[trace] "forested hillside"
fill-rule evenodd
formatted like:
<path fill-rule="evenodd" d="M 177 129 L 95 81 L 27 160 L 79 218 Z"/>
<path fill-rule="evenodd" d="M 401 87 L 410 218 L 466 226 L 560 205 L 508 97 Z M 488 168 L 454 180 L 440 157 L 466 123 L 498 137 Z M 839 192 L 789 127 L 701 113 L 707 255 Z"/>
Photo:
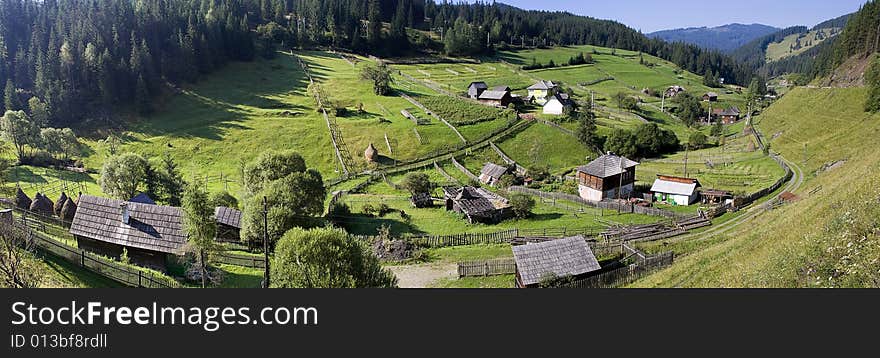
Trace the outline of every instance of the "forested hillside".
<path fill-rule="evenodd" d="M 704 48 L 718 50 L 726 53 L 732 51 L 757 38 L 771 34 L 780 31 L 776 27 L 759 24 L 741 24 L 735 23 L 711 28 L 706 27 L 677 29 L 660 31 L 648 34 L 649 37 L 662 39 L 671 42 L 683 42 L 693 44 Z"/>
<path fill-rule="evenodd" d="M 728 57 L 690 45 L 653 40 L 619 23 L 558 12 L 526 11 L 496 3 L 454 4 L 420 0 L 211 0 L 72 0 L 66 1 L 0 0 L 0 86 L 4 86 L 4 99 L 0 110 L 30 110 L 29 100 L 49 109 L 45 125 L 55 127 L 80 126 L 89 120 L 102 124 L 111 119 L 116 108 L 126 106 L 145 114 L 152 110 L 152 99 L 166 87 L 194 81 L 230 61 L 248 61 L 257 56 L 272 57 L 277 46 L 306 48 L 328 46 L 384 56 L 404 55 L 413 51 L 443 52 L 450 55 L 475 55 L 493 51 L 496 47 L 589 44 L 646 52 L 676 63 L 684 69 L 700 74 L 711 72 L 725 78 L 731 83 L 747 83 L 752 73 Z"/>

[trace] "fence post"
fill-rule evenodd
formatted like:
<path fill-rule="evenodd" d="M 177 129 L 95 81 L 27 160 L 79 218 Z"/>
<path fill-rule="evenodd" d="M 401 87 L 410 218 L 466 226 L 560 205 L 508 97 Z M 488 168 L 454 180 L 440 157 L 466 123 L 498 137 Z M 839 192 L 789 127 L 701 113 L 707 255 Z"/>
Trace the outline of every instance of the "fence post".
<path fill-rule="evenodd" d="M 143 287 L 142 284 L 142 271 L 138 270 L 138 288 Z"/>
<path fill-rule="evenodd" d="M 84 250 L 81 250 L 81 267 L 85 267 L 84 260 Z"/>
<path fill-rule="evenodd" d="M 485 277 L 489 276 L 489 262 L 487 261 L 485 262 L 484 271 L 484 275 Z"/>

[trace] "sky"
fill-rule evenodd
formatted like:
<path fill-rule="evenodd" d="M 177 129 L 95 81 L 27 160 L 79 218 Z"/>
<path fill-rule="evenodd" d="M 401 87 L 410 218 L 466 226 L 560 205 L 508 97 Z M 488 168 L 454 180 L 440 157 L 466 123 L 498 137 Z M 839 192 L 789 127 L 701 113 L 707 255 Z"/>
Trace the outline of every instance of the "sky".
<path fill-rule="evenodd" d="M 558 10 L 603 19 L 615 20 L 645 33 L 668 29 L 706 26 L 710 27 L 734 23 L 742 23 L 746 24 L 759 23 L 780 28 L 798 25 L 812 26 L 824 21 L 858 10 L 867 0 L 723 0 L 716 1 L 706 0 L 580 0 L 529 1 L 525 0 L 497 0 L 499 2 L 529 10 Z"/>

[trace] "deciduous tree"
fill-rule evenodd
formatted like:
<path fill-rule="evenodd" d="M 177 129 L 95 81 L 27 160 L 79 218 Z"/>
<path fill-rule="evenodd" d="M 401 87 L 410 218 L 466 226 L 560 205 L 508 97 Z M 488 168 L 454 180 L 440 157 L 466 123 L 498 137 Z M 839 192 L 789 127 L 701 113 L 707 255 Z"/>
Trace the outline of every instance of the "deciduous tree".
<path fill-rule="evenodd" d="M 353 238 L 341 229 L 320 228 L 311 230 L 293 229 L 287 232 L 277 245 L 274 259 L 271 266 L 273 287 L 288 288 L 354 288 L 377 287 L 396 287 L 397 280 L 393 273 L 382 267 L 378 259 L 366 245 Z"/>

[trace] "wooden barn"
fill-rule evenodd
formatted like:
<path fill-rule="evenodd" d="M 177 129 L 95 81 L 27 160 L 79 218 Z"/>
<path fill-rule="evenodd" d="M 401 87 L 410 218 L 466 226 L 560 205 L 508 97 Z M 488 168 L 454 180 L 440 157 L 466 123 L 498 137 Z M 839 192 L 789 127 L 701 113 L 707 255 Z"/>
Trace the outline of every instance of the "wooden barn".
<path fill-rule="evenodd" d="M 224 242 L 232 242 L 236 243 L 240 242 L 240 235 L 242 212 L 234 208 L 222 207 L 215 207 L 215 218 L 217 225 L 216 240 Z"/>
<path fill-rule="evenodd" d="M 547 280 L 570 277 L 576 279 L 587 277 L 592 273 L 601 269 L 597 259 L 583 236 L 576 236 L 567 238 L 516 246 L 512 247 L 516 269 L 516 288 L 523 288 L 538 287 Z"/>
<path fill-rule="evenodd" d="M 446 210 L 460 213 L 466 216 L 469 223 L 483 223 L 492 224 L 500 222 L 508 218 L 513 214 L 510 203 L 507 199 L 481 188 L 467 187 L 458 188 L 444 188 L 444 195 L 446 202 Z"/>
<path fill-rule="evenodd" d="M 512 97 L 510 91 L 505 91 L 485 90 L 478 98 L 479 101 L 484 104 L 499 107 L 507 107 L 512 101 Z"/>
<path fill-rule="evenodd" d="M 511 172 L 510 168 L 502 166 L 492 163 L 486 163 L 482 169 L 480 174 L 478 178 L 481 183 L 494 187 L 499 182 L 502 177 Z"/>
<path fill-rule="evenodd" d="M 484 82 L 481 81 L 477 82 L 471 82 L 468 87 L 468 97 L 472 99 L 478 99 L 482 93 L 488 89 L 488 85 Z"/>
<path fill-rule="evenodd" d="M 718 100 L 719 95 L 717 93 L 713 92 L 709 92 L 705 94 L 704 94 L 702 98 L 703 101 L 710 102 L 717 102 Z"/>
<path fill-rule="evenodd" d="M 635 176 L 635 168 L 639 163 L 609 152 L 586 165 L 577 168 L 578 193 L 581 198 L 591 201 L 602 201 L 606 199 L 625 198 L 629 197 L 634 190 Z"/>
<path fill-rule="evenodd" d="M 128 202 L 120 200 L 84 195 L 80 197 L 77 210 L 70 228 L 70 233 L 74 235 L 81 249 L 113 258 L 119 258 L 125 248 L 132 263 L 159 270 L 166 271 L 169 260 L 184 254 L 184 248 L 187 243 L 187 237 L 183 229 L 182 218 L 183 214 L 180 208 Z"/>

